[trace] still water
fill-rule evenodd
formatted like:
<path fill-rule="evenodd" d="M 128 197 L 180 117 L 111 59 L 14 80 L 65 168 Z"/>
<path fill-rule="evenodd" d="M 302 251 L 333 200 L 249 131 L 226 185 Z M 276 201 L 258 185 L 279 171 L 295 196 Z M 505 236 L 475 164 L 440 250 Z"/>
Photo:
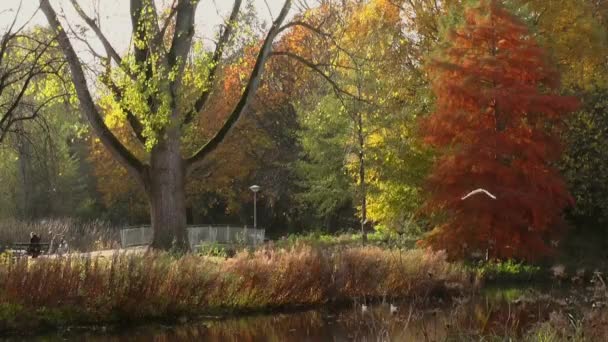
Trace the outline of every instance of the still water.
<path fill-rule="evenodd" d="M 361 304 L 353 304 L 340 308 L 329 308 L 287 313 L 279 313 L 231 318 L 203 318 L 196 321 L 172 326 L 156 324 L 125 329 L 112 328 L 81 331 L 73 330 L 54 335 L 24 338 L 13 338 L 6 341 L 141 341 L 297 341 L 439 341 L 462 336 L 467 333 L 494 335 L 511 335 L 521 333 L 540 321 L 546 320 L 551 312 L 557 310 L 571 310 L 577 292 L 552 289 L 537 290 L 529 289 L 501 289 L 487 289 L 483 294 L 449 301 L 435 300 L 430 303 L 392 302 L 377 303 L 363 308 Z"/>

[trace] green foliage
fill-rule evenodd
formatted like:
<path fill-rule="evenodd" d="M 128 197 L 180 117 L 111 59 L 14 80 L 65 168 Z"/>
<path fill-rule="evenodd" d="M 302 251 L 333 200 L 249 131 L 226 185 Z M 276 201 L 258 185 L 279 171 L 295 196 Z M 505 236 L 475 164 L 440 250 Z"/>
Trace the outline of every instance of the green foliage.
<path fill-rule="evenodd" d="M 569 184 L 570 190 L 575 199 L 575 205 L 571 213 L 583 221 L 591 223 L 597 223 L 597 228 L 604 227 L 608 221 L 608 93 L 606 89 L 599 88 L 585 97 L 583 109 L 568 120 L 568 128 L 566 132 L 567 146 L 561 165 L 561 169 Z"/>
<path fill-rule="evenodd" d="M 314 231 L 306 234 L 292 234 L 276 242 L 276 246 L 284 248 L 293 248 L 294 246 L 305 245 L 324 248 L 329 247 L 344 247 L 361 245 L 362 237 L 360 232 L 350 233 L 329 234 L 322 231 Z M 367 234 L 367 245 L 380 247 L 383 248 L 409 250 L 415 248 L 415 244 L 416 240 L 409 236 L 402 234 L 398 234 L 392 231 L 387 231 L 378 230 Z"/>
<path fill-rule="evenodd" d="M 215 243 L 202 243 L 198 248 L 197 253 L 198 253 L 203 256 L 214 257 L 219 257 L 224 258 L 228 257 L 229 254 L 226 246 Z"/>
<path fill-rule="evenodd" d="M 538 277 L 541 272 L 541 267 L 511 260 L 505 261 L 493 261 L 472 266 L 473 271 L 477 273 L 478 277 L 485 280 L 500 283 L 500 282 L 519 281 L 529 281 Z"/>
<path fill-rule="evenodd" d="M 301 141 L 304 152 L 304 162 L 299 166 L 304 188 L 303 198 L 313 203 L 322 217 L 346 205 L 356 209 L 359 217 L 363 217 L 362 202 L 366 200 L 366 219 L 379 229 L 400 231 L 409 234 L 420 232 L 419 221 L 411 219 L 420 202 L 420 185 L 429 163 L 430 154 L 418 141 L 415 134 L 418 117 L 427 113 L 431 104 L 430 93 L 419 64 L 421 51 L 414 47 L 413 38 L 405 34 L 405 25 L 400 17 L 399 7 L 385 1 L 372 1 L 364 3 L 353 2 L 343 8 L 341 13 L 346 19 L 334 29 L 340 33 L 339 47 L 330 48 L 330 52 L 338 62 L 332 69 L 333 80 L 340 91 L 329 92 L 326 85 L 303 100 Z M 365 171 L 364 179 L 360 179 L 361 164 Z M 428 36 L 418 37 L 428 43 Z"/>
<path fill-rule="evenodd" d="M 77 113 L 63 105 L 57 104 L 48 106 L 44 110 L 44 123 L 33 121 L 20 123 L 22 134 L 8 135 L 1 153 L 0 170 L 5 177 L 0 185 L 0 191 L 3 195 L 0 200 L 4 202 L 0 211 L 0 218 L 19 217 L 32 219 L 50 216 L 90 216 L 95 204 L 94 193 L 90 187 L 91 181 L 86 172 L 84 142 L 77 137 L 81 128 Z"/>
<path fill-rule="evenodd" d="M 352 122 L 344 115 L 342 106 L 338 100 L 330 96 L 326 96 L 320 100 L 317 107 L 311 111 L 300 110 L 300 123 L 301 129 L 299 136 L 303 152 L 302 160 L 296 163 L 297 173 L 302 181 L 301 186 L 306 190 L 299 195 L 301 202 L 312 206 L 320 217 L 328 216 L 351 203 L 354 195 L 352 181 L 347 169 L 347 161 L 349 133 Z"/>
<path fill-rule="evenodd" d="M 559 66 L 563 88 L 567 91 L 593 90 L 594 85 L 601 84 L 604 88 L 606 84 L 604 57 L 608 51 L 608 36 L 605 23 L 606 4 L 602 3 L 583 0 L 561 0 L 559 6 L 554 6 L 549 2 L 542 0 L 510 0 L 506 3 L 516 14 L 527 22 L 540 44 L 549 51 L 552 60 Z"/>

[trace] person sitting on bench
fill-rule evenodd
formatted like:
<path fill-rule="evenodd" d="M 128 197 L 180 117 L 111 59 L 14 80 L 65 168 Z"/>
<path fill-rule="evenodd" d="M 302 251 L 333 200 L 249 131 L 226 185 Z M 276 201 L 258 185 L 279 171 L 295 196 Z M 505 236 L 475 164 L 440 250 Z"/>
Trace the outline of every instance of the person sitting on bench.
<path fill-rule="evenodd" d="M 38 235 L 31 231 L 30 236 L 30 245 L 28 251 L 28 253 L 33 257 L 31 258 L 36 258 L 41 254 L 40 238 Z"/>

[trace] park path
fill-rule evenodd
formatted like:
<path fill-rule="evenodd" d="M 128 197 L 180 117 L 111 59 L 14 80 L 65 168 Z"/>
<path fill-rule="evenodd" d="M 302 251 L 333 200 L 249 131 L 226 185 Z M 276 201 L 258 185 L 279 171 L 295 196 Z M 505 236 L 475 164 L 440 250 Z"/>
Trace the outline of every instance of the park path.
<path fill-rule="evenodd" d="M 143 247 L 133 247 L 116 249 L 102 250 L 83 253 L 81 252 L 72 252 L 62 255 L 65 256 L 79 257 L 102 258 L 109 258 L 113 257 L 116 253 L 129 255 L 136 254 L 143 254 L 147 249 L 146 245 Z M 41 255 L 40 258 L 55 258 L 59 256 L 58 254 L 53 254 L 49 255 Z"/>

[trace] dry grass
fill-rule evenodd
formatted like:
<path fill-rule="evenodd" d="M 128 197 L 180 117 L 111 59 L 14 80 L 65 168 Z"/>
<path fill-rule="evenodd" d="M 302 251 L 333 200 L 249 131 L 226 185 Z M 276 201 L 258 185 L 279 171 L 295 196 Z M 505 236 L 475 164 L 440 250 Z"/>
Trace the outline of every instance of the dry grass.
<path fill-rule="evenodd" d="M 49 242 L 53 235 L 64 237 L 72 250 L 87 252 L 95 250 L 116 248 L 120 246 L 119 229 L 104 221 L 91 221 L 85 222 L 73 219 L 65 218 L 61 219 L 49 219 L 32 222 L 28 222 L 16 220 L 6 220 L 0 221 L 0 246 L 9 246 L 13 243 L 18 242 L 29 242 L 29 235 L 31 231 L 41 236 L 43 242 Z"/>
<path fill-rule="evenodd" d="M 79 257 L 31 260 L 12 260 L 6 257 L 0 264 L 0 304 L 7 308 L 19 307 L 21 311 L 50 310 L 69 308 L 77 310 L 79 319 L 99 320 L 136 319 L 210 313 L 221 311 L 240 311 L 322 304 L 326 302 L 385 296 L 400 297 L 427 295 L 432 291 L 445 288 L 446 283 L 465 283 L 466 278 L 461 268 L 447 262 L 444 255 L 420 250 L 403 252 L 386 250 L 375 247 L 355 247 L 331 251 L 303 245 L 287 249 L 266 248 L 252 253 L 242 252 L 232 259 L 219 262 L 193 255 L 176 258 L 164 253 L 148 253 L 144 255 L 115 255 L 112 259 L 98 258 L 93 260 Z"/>

